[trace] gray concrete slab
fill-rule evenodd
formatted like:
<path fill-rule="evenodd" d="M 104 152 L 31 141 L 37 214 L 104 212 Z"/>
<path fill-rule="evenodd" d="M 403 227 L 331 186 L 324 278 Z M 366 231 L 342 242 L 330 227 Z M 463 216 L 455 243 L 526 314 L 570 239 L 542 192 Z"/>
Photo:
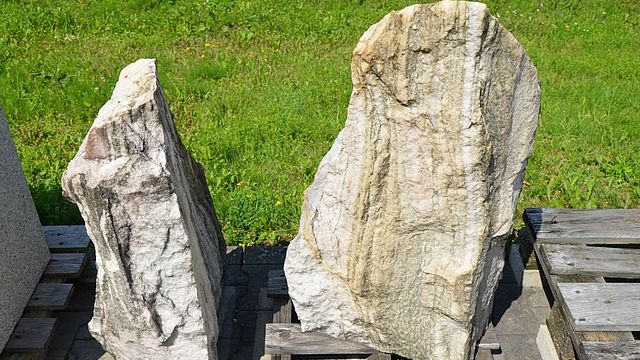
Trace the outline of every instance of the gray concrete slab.
<path fill-rule="evenodd" d="M 542 360 L 537 348 L 535 340 L 535 336 L 533 336 L 528 335 L 504 335 L 499 337 L 500 342 L 503 354 L 506 360 Z"/>

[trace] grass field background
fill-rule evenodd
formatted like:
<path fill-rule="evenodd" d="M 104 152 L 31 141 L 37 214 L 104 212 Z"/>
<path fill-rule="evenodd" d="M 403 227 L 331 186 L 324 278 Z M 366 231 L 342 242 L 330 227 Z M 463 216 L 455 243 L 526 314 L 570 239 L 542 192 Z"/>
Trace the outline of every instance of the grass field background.
<path fill-rule="evenodd" d="M 350 73 L 351 52 L 363 32 L 390 11 L 409 5 L 411 1 L 113 1 L 0 1 L 0 102 L 8 119 L 42 223 L 82 223 L 77 209 L 61 197 L 60 176 L 80 145 L 100 107 L 108 100 L 121 68 L 141 57 L 157 57 L 161 80 L 186 147 L 204 167 L 228 244 L 275 243 L 291 240 L 297 230 L 303 191 L 311 182 L 319 162 L 343 125 L 351 90 Z M 492 14 L 521 41 L 538 69 L 543 92 L 540 124 L 519 207 L 640 207 L 640 1 L 489 1 Z"/>

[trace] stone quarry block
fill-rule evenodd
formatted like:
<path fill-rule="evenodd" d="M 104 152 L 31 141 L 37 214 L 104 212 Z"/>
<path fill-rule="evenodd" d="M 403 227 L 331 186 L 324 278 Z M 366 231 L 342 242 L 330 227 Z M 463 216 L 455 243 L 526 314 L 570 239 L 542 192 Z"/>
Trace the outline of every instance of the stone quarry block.
<path fill-rule="evenodd" d="M 2 351 L 31 296 L 49 260 L 50 255 L 42 232 L 41 225 L 20 162 L 4 113 L 0 108 L 0 352 Z"/>
<path fill-rule="evenodd" d="M 304 331 L 320 331 L 414 359 L 470 359 L 488 321 L 494 293 L 503 264 L 503 244 L 511 231 L 515 208 L 538 121 L 540 90 L 535 68 L 518 41 L 491 16 L 483 3 L 442 2 L 412 6 L 389 14 L 365 32 L 353 52 L 352 71 L 353 90 L 345 126 L 321 162 L 312 185 L 306 190 L 298 235 L 289 245 L 285 265 L 289 291 Z"/>
<path fill-rule="evenodd" d="M 181 142 L 175 128 L 170 111 L 157 77 L 155 60 L 142 59 L 123 69 L 111 99 L 101 109 L 78 152 L 69 165 L 62 179 L 64 195 L 77 204 L 85 220 L 88 232 L 96 247 L 97 289 L 94 313 L 88 328 L 106 350 L 119 359 L 217 359 L 216 345 L 218 334 L 216 310 L 220 299 L 223 262 L 225 246 L 202 167 L 193 160 Z"/>

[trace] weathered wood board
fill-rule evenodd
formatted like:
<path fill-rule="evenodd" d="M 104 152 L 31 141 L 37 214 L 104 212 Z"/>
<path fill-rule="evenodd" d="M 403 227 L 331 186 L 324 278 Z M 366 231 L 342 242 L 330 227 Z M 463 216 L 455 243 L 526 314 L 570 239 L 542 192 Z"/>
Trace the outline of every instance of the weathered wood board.
<path fill-rule="evenodd" d="M 554 215 L 560 212 L 570 212 L 574 217 L 576 213 L 583 213 L 588 219 L 591 211 L 602 212 L 598 210 L 584 210 L 578 211 L 562 209 L 527 209 L 524 216 L 527 227 L 525 231 L 525 240 L 531 242 L 539 261 L 542 270 L 557 304 L 553 305 L 566 325 L 567 333 L 570 337 L 579 359 L 591 359 L 583 344 L 589 342 L 601 342 L 612 343 L 634 341 L 633 334 L 629 331 L 574 331 L 573 327 L 568 324 L 573 322 L 567 305 L 559 288 L 559 284 L 583 283 L 606 284 L 603 276 L 612 277 L 637 278 L 632 273 L 633 264 L 629 264 L 619 260 L 603 271 L 604 265 L 598 264 L 596 258 L 586 257 L 587 263 L 574 262 L 573 270 L 567 269 L 571 260 L 559 258 L 554 260 L 553 268 L 548 253 L 552 253 L 556 244 L 561 247 L 579 245 L 587 252 L 603 250 L 605 259 L 610 254 L 609 249 L 626 253 L 630 249 L 632 254 L 636 250 L 629 247 L 636 247 L 633 238 L 630 242 L 625 239 L 605 241 L 608 247 L 592 247 L 585 244 L 602 244 L 603 237 L 586 237 L 587 241 L 583 239 L 552 238 L 553 232 L 544 233 L 549 236 L 540 239 L 533 226 L 529 214 L 545 213 L 545 223 L 541 223 L 540 227 L 548 226 L 559 219 Z M 608 210 L 607 213 L 614 212 L 618 210 Z M 561 235 L 567 235 L 561 231 L 557 232 Z M 625 249 L 615 249 L 616 245 Z M 581 222 L 573 219 L 577 225 Z M 567 353 L 567 358 L 571 358 L 571 354 Z M 568 263 L 561 264 L 562 260 Z M 620 357 L 621 360 L 627 357 Z"/>
<path fill-rule="evenodd" d="M 49 310 L 53 311 L 58 310 L 63 310 L 68 303 L 74 288 L 74 284 L 41 283 L 37 285 L 37 286 L 27 306 L 28 310 Z"/>
<path fill-rule="evenodd" d="M 566 275 L 581 274 L 607 277 L 636 278 L 640 279 L 640 249 L 613 248 L 607 247 L 598 247 L 579 245 L 543 244 L 542 248 L 548 259 L 550 267 L 550 273 L 554 275 Z"/>
<path fill-rule="evenodd" d="M 335 338 L 318 332 L 302 332 L 300 324 L 278 324 L 272 323 L 266 325 L 265 348 L 265 353 L 270 354 L 312 355 L 326 354 L 328 350 L 333 355 L 367 355 L 375 353 L 375 350 L 364 345 L 349 341 Z"/>
<path fill-rule="evenodd" d="M 640 244 L 640 209 L 526 209 L 524 215 L 525 222 L 537 241 L 543 243 L 582 244 L 629 243 Z"/>
<path fill-rule="evenodd" d="M 56 319 L 50 318 L 23 318 L 20 319 L 13 332 L 7 344 L 4 349 L 5 352 L 41 352 L 46 350 L 51 339 L 56 322 Z"/>
<path fill-rule="evenodd" d="M 55 225 L 43 227 L 44 236 L 47 241 L 50 252 L 54 253 L 63 252 L 83 252 L 87 250 L 90 240 L 84 225 Z"/>
<path fill-rule="evenodd" d="M 286 280 L 285 274 L 283 270 L 270 270 L 268 274 L 268 278 L 267 293 L 270 297 L 284 296 L 288 297 L 288 286 Z"/>
<path fill-rule="evenodd" d="M 67 278 L 75 278 L 79 277 L 87 261 L 87 253 L 56 253 L 51 255 L 51 259 L 44 272 L 44 276 L 52 278 L 60 277 Z"/>
<path fill-rule="evenodd" d="M 624 342 L 583 342 L 583 346 L 589 360 L 635 360 L 640 359 L 640 341 L 626 341 Z"/>
<path fill-rule="evenodd" d="M 573 326 L 575 331 L 640 331 L 640 317 L 637 313 L 640 309 L 640 284 L 632 283 L 559 283 L 558 287 L 569 310 Z"/>

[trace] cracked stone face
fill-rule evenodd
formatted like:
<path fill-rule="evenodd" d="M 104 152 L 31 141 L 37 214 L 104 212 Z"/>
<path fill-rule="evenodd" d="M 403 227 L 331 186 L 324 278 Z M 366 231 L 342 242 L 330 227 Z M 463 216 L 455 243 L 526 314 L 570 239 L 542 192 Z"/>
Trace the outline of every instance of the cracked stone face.
<path fill-rule="evenodd" d="M 222 269 L 225 246 L 201 166 L 193 160 L 181 143 L 173 123 L 170 111 L 157 78 L 155 60 L 142 59 L 123 69 L 111 98 L 100 111 L 78 152 L 67 168 L 62 180 L 64 195 L 78 205 L 96 249 L 97 277 L 97 291 L 93 317 L 89 325 L 92 334 L 116 359 L 217 359 L 216 345 L 218 334 L 216 309 L 220 298 Z"/>
<path fill-rule="evenodd" d="M 364 34 L 353 53 L 352 70 L 353 90 L 345 126 L 321 162 L 312 185 L 306 190 L 298 235 L 289 246 L 285 266 L 289 290 L 304 331 L 318 331 L 367 344 L 381 350 L 414 359 L 470 359 L 488 321 L 494 293 L 503 264 L 503 245 L 510 231 L 528 157 L 531 153 L 539 110 L 540 90 L 535 68 L 516 39 L 491 16 L 483 3 L 442 2 L 433 4 L 415 5 L 387 15 Z"/>

